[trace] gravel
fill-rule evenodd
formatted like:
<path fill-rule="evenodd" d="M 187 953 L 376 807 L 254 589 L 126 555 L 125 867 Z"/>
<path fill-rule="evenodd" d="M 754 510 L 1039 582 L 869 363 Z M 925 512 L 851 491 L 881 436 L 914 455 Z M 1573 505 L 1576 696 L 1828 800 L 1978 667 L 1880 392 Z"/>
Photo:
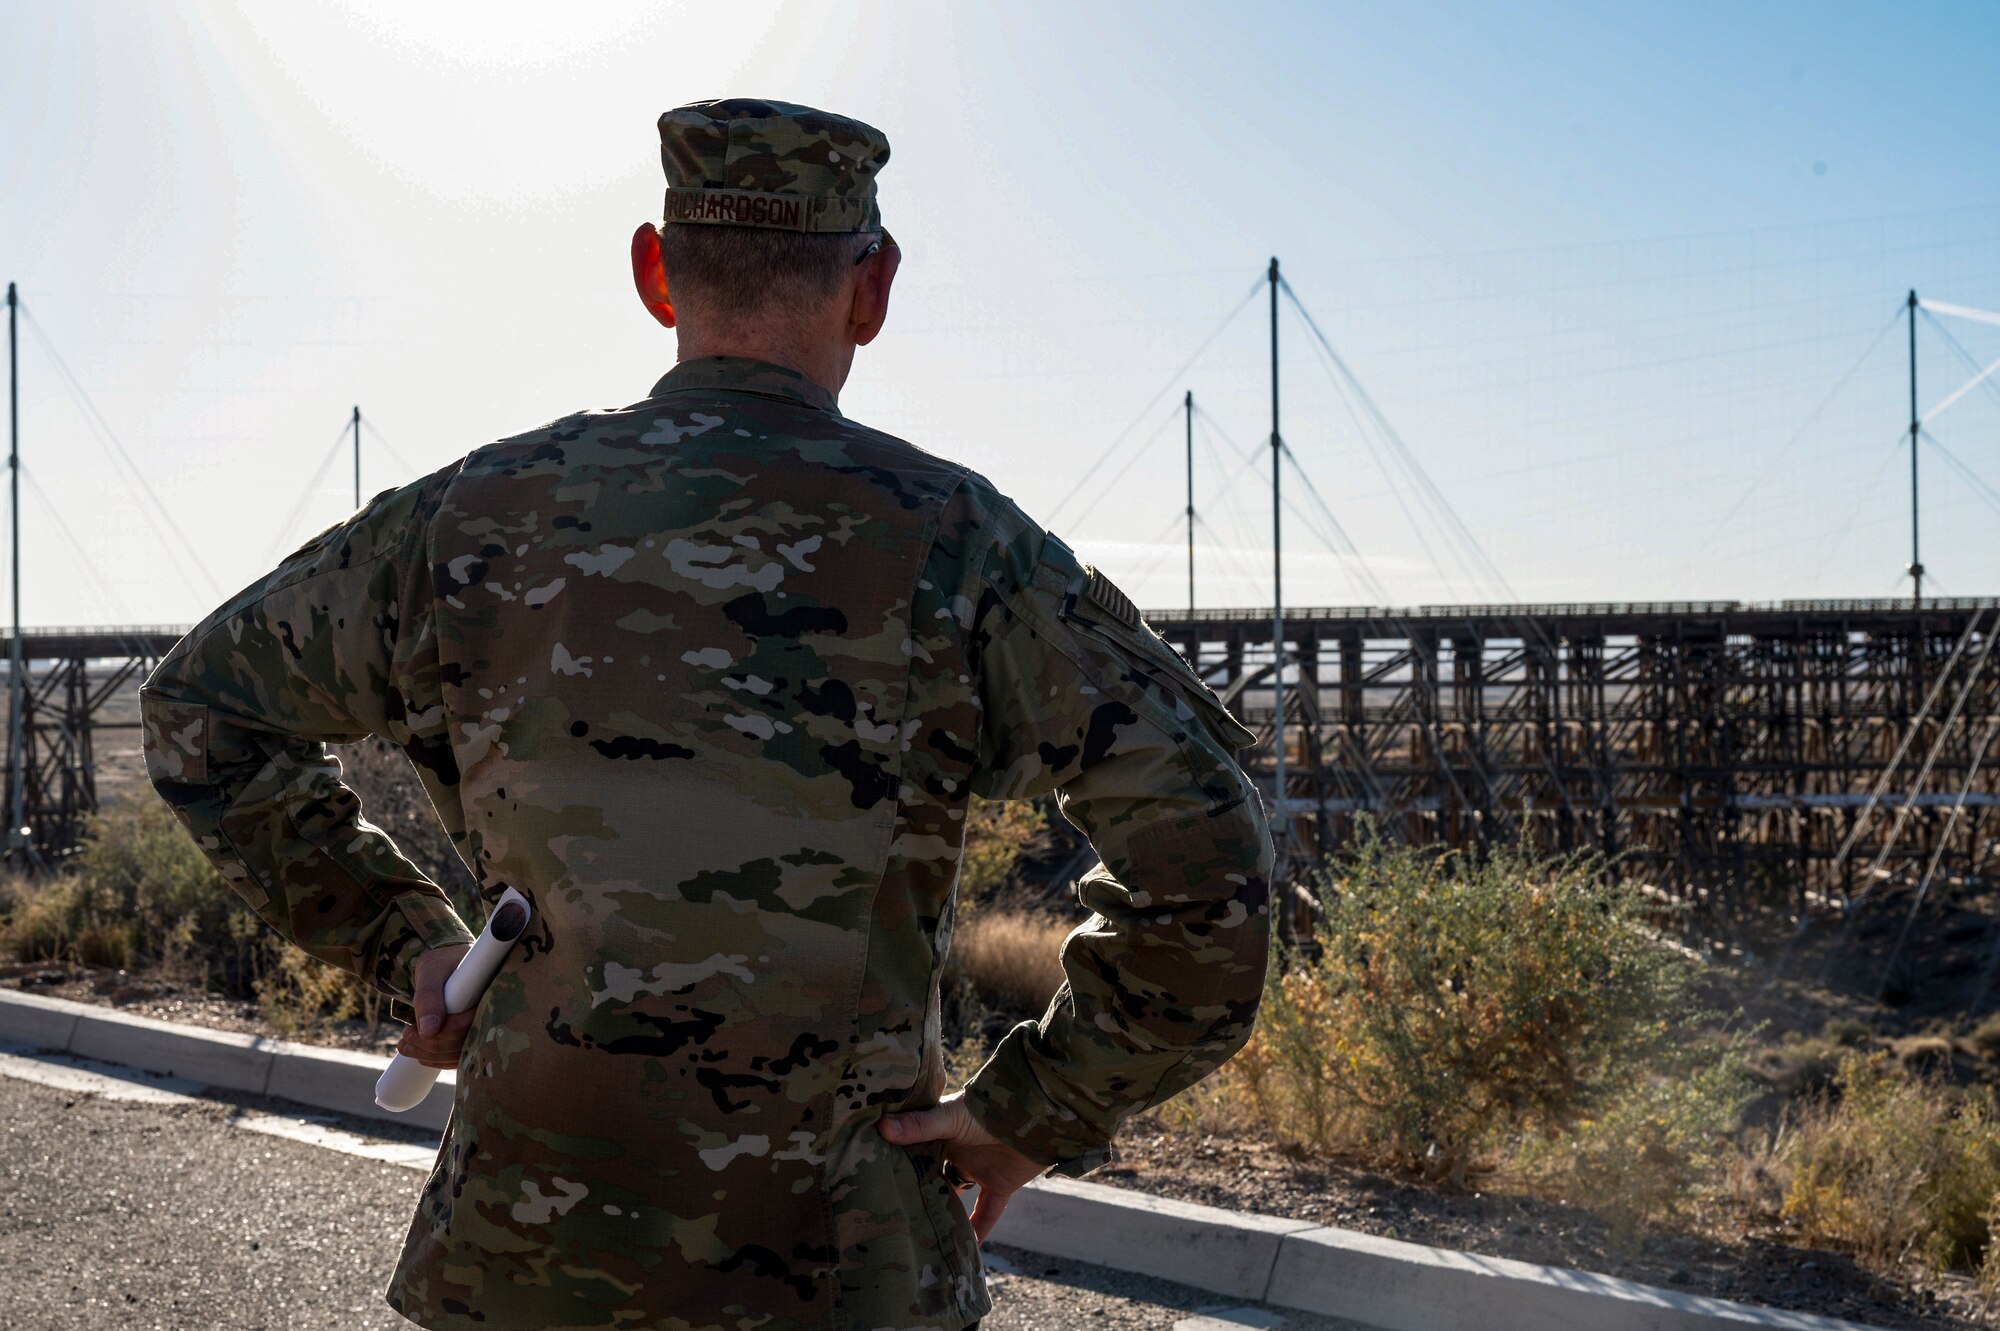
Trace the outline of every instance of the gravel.
<path fill-rule="evenodd" d="M 0 1326 L 27 1331 L 102 1331 L 106 1328 L 268 1331 L 361 1330 L 410 1326 L 382 1304 L 380 1295 L 422 1179 L 411 1172 L 233 1129 L 226 1124 L 229 1105 L 166 1106 L 110 1102 L 10 1080 L 0 1082 L 0 1268 Z"/>

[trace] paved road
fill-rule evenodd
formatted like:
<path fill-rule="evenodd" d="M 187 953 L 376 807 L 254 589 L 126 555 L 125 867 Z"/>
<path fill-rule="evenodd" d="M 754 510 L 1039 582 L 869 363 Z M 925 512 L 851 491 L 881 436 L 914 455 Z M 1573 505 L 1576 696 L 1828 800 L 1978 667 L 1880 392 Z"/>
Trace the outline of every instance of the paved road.
<path fill-rule="evenodd" d="M 215 1102 L 129 1103 L 0 1077 L 0 1328 L 17 1331 L 408 1331 L 411 1326 L 380 1303 L 380 1294 L 405 1230 L 421 1177 L 414 1171 L 229 1126 L 230 1105 Z M 1168 1283 L 999 1248 L 996 1306 L 985 1331 L 1161 1331 L 1224 1303 L 1214 1296 Z M 1290 1313 L 1284 1331 L 1357 1331 L 1350 1324 Z"/>

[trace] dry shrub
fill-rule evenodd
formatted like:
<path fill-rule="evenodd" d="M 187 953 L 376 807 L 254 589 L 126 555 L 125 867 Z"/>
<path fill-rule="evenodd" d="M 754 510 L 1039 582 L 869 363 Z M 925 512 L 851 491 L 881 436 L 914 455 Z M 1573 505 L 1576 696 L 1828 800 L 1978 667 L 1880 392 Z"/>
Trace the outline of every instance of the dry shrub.
<path fill-rule="evenodd" d="M 1957 1092 L 1934 1077 L 1912 1076 L 1880 1055 L 1849 1055 L 1840 1065 L 1833 1087 L 1794 1112 L 1778 1150 L 1784 1213 L 1808 1239 L 1840 1245 L 1880 1269 L 1914 1256 L 1940 1269 L 1968 1269 L 1995 1262 L 1992 1225 L 1996 1198 L 2000 1198 L 2000 1123 L 1990 1091 Z"/>
<path fill-rule="evenodd" d="M 1981 1056 L 1990 1060 L 2000 1060 L 2000 1011 L 1988 1015 L 1975 1025 L 1967 1035 L 1968 1042 Z"/>
<path fill-rule="evenodd" d="M 1555 1135 L 1607 1103 L 1672 1042 L 1668 1033 L 1687 1013 L 1687 964 L 1645 927 L 1637 897 L 1591 857 L 1539 858 L 1524 850 L 1501 850 L 1478 862 L 1454 852 L 1393 846 L 1369 834 L 1354 852 L 1317 876 L 1321 916 L 1309 948 L 1283 955 L 1273 969 L 1252 1051 L 1231 1065 L 1231 1075 L 1272 1135 L 1320 1150 L 1378 1156 L 1431 1178 L 1461 1181 L 1479 1157 L 1528 1133 Z"/>
<path fill-rule="evenodd" d="M 103 920 L 84 920 L 75 879 L 65 876 L 41 878 L 22 876 L 9 879 L 0 894 L 0 946 L 6 954 L 23 961 L 74 961 L 82 964 L 123 967 L 130 953 L 129 929 Z"/>
<path fill-rule="evenodd" d="M 1818 1094 L 1833 1084 L 1845 1055 L 1845 1046 L 1824 1036 L 1812 1037 L 1790 1033 L 1778 1043 L 1761 1048 L 1752 1056 L 1750 1067 L 1757 1076 L 1787 1100 Z"/>
<path fill-rule="evenodd" d="M 281 946 L 273 938 L 272 963 L 254 985 L 260 1013 L 279 1034 L 294 1037 L 309 1035 L 332 1023 L 355 1019 L 366 1021 L 371 1036 L 378 1030 L 388 1002 L 380 993 L 354 975 L 324 963 L 294 948 Z"/>
<path fill-rule="evenodd" d="M 1657 1067 L 1642 1072 L 1598 1114 L 1578 1122 L 1569 1134 L 1555 1139 L 1528 1139 L 1517 1163 L 1524 1174 L 1541 1189 L 1565 1198 L 1586 1200 L 1610 1226 L 1612 1242 L 1628 1251 L 1635 1250 L 1647 1230 L 1688 1221 L 1704 1202 L 1729 1191 L 1735 1169 L 1744 1158 L 1736 1142 L 1744 1109 L 1752 1097 L 1752 1084 L 1739 1040 L 1694 1045 Z"/>
<path fill-rule="evenodd" d="M 354 744 L 330 746 L 343 769 L 342 779 L 361 797 L 365 819 L 390 837 L 402 853 L 433 882 L 440 886 L 464 919 L 477 918 L 483 912 L 475 878 L 467 868 L 444 829 L 415 767 L 401 748 L 377 736 Z"/>
<path fill-rule="evenodd" d="M 982 1001 L 1012 1012 L 1041 1013 L 1064 980 L 1059 951 L 1069 928 L 1062 923 L 1045 917 L 991 909 L 977 910 L 960 921 L 951 947 L 957 967 Z"/>

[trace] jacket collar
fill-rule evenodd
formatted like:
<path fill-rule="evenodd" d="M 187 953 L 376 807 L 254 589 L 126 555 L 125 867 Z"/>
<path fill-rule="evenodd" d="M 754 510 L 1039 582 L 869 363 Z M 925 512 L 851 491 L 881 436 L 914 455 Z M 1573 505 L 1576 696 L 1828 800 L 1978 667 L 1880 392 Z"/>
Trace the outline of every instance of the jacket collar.
<path fill-rule="evenodd" d="M 708 356 L 680 362 L 655 385 L 649 397 L 692 391 L 740 392 L 800 403 L 838 415 L 835 395 L 797 371 L 746 357 Z"/>

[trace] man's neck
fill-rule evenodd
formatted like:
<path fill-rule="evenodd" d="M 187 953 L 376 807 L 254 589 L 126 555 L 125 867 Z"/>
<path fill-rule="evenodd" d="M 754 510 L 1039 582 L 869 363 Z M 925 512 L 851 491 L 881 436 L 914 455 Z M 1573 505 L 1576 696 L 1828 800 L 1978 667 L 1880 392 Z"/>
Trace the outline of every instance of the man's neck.
<path fill-rule="evenodd" d="M 852 363 L 853 347 L 827 343 L 805 346 L 781 339 L 738 337 L 701 338 L 682 331 L 678 341 L 677 362 L 717 356 L 737 357 L 755 360 L 793 370 L 823 388 L 837 400 Z"/>

